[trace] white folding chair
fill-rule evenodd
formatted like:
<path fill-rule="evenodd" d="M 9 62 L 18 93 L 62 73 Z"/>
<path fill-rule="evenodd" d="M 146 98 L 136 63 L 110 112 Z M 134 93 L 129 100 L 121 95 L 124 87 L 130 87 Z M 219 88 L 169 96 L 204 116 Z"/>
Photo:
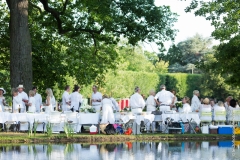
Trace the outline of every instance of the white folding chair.
<path fill-rule="evenodd" d="M 51 112 L 49 114 L 48 120 L 48 124 L 49 122 L 52 128 L 52 133 L 60 133 L 61 127 L 61 112 L 55 111 Z"/>
<path fill-rule="evenodd" d="M 213 118 L 215 122 L 219 125 L 219 123 L 225 123 L 226 119 L 226 113 L 225 108 L 221 109 L 223 108 L 217 108 L 215 109 L 214 110 L 214 114 Z"/>
<path fill-rule="evenodd" d="M 211 108 L 202 108 L 200 112 L 200 118 L 202 127 L 204 125 L 210 125 L 212 121 L 212 113 Z"/>
<path fill-rule="evenodd" d="M 232 123 L 234 119 L 234 122 L 239 123 L 240 121 L 240 108 L 234 108 L 232 111 L 232 112 L 229 117 L 228 119 L 230 122 L 231 123 Z"/>
<path fill-rule="evenodd" d="M 77 131 L 78 119 L 78 113 L 77 112 L 65 111 L 64 113 L 66 116 L 65 123 L 66 123 L 71 126 L 74 132 L 75 133 L 79 132 Z"/>
<path fill-rule="evenodd" d="M 22 113 L 18 114 L 17 118 L 18 116 L 18 131 L 26 131 L 30 129 L 30 121 L 29 123 L 27 116 L 25 115 L 27 114 Z"/>

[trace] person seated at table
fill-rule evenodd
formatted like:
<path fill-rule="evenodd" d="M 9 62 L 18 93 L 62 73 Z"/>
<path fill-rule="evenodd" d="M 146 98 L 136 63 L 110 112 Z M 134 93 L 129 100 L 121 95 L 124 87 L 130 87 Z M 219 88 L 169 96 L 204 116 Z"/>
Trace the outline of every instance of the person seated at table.
<path fill-rule="evenodd" d="M 102 117 L 101 124 L 113 124 L 115 123 L 115 119 L 113 111 L 113 104 L 111 99 L 109 99 L 107 95 L 103 95 L 103 98 L 101 102 L 102 106 Z"/>
<path fill-rule="evenodd" d="M 19 95 L 18 97 L 18 89 L 13 88 L 12 91 L 13 101 L 12 106 L 13 104 L 13 113 L 18 113 L 19 112 L 20 114 L 21 108 L 23 108 L 22 103 L 22 99 Z"/>
<path fill-rule="evenodd" d="M 46 104 L 45 108 L 45 112 L 48 113 L 52 112 L 53 110 L 53 106 L 55 99 L 53 95 L 52 89 L 51 88 L 47 88 L 46 91 L 47 97 L 46 102 L 45 106 Z"/>
<path fill-rule="evenodd" d="M 224 111 L 225 113 L 226 110 L 224 106 L 224 103 L 222 101 L 218 101 L 218 102 L 213 108 L 213 120 L 216 113 L 216 111 Z M 225 117 L 225 116 L 224 115 L 224 117 Z"/>
<path fill-rule="evenodd" d="M 187 113 L 192 112 L 191 106 L 189 105 L 190 103 L 190 98 L 186 96 L 182 99 L 183 107 L 182 113 L 183 111 L 183 113 Z"/>
<path fill-rule="evenodd" d="M 140 93 L 141 92 L 139 87 L 137 87 L 139 86 L 135 87 L 135 92 L 130 98 L 130 104 L 131 110 L 133 114 L 142 113 L 142 110 L 145 106 L 145 102 L 143 98 Z"/>
<path fill-rule="evenodd" d="M 201 106 L 200 110 L 203 110 L 201 109 L 206 108 L 210 110 L 211 112 L 211 108 L 212 108 L 210 104 L 210 100 L 208 98 L 204 98 L 203 103 Z"/>
<path fill-rule="evenodd" d="M 232 120 L 233 122 L 233 111 L 240 110 L 239 106 L 238 108 L 237 105 L 237 101 L 235 99 L 231 99 L 229 103 L 230 106 L 228 107 L 227 114 L 227 122 L 229 125 Z"/>
<path fill-rule="evenodd" d="M 74 88 L 73 92 L 70 96 L 71 105 L 71 109 L 73 112 L 78 111 L 79 111 L 79 108 L 82 102 L 83 101 L 82 96 L 79 92 L 80 91 L 80 87 L 77 85 L 75 85 Z"/>
<path fill-rule="evenodd" d="M 156 111 L 156 105 L 157 105 L 154 98 L 155 94 L 155 91 L 154 90 L 150 90 L 149 93 L 149 97 L 147 99 L 146 104 L 147 108 L 147 112 L 153 113 L 151 112 Z M 147 123 L 147 133 L 149 133 L 150 127 L 151 124 L 149 122 L 145 122 L 146 125 Z M 152 132 L 155 132 L 155 127 L 156 123 L 154 122 L 152 122 Z"/>
<path fill-rule="evenodd" d="M 29 93 L 29 100 L 27 104 L 29 107 L 28 106 L 28 111 L 31 112 L 35 113 L 36 112 L 36 108 L 35 103 L 36 103 L 34 95 L 35 95 L 35 92 L 32 90 L 30 90 Z"/>
<path fill-rule="evenodd" d="M 4 106 L 6 105 L 5 101 L 5 97 L 3 95 L 7 92 L 2 88 L 0 88 L 0 112 L 4 112 L 4 108 L 5 110 Z"/>

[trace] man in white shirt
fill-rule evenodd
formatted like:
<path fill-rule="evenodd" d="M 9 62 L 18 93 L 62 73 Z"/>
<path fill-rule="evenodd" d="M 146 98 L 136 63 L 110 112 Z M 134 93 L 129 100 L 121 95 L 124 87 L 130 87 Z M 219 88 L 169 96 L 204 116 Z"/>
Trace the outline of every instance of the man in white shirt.
<path fill-rule="evenodd" d="M 200 94 L 198 90 L 194 90 L 193 92 L 193 96 L 191 102 L 192 113 L 193 112 L 199 112 L 200 111 L 201 103 L 201 102 L 198 97 L 199 97 Z"/>
<path fill-rule="evenodd" d="M 135 87 L 135 94 L 133 94 L 130 98 L 130 104 L 131 110 L 133 114 L 136 113 L 141 113 L 143 108 L 145 107 L 145 102 L 143 98 L 140 94 L 140 89 L 139 87 Z"/>
<path fill-rule="evenodd" d="M 35 102 L 36 112 L 39 112 L 37 113 L 41 112 L 42 99 L 41 95 L 37 93 L 37 87 L 33 87 L 32 89 L 35 93 L 34 98 L 35 98 Z"/>
<path fill-rule="evenodd" d="M 70 86 L 68 84 L 65 88 L 65 90 L 62 96 L 62 111 L 70 111 L 70 104 L 71 106 L 70 97 L 70 93 L 69 95 L 70 90 Z"/>
<path fill-rule="evenodd" d="M 23 85 L 20 85 L 17 87 L 18 91 L 18 96 L 21 97 L 22 101 L 22 105 L 21 112 L 22 113 L 26 112 L 26 105 L 24 104 L 28 103 L 28 95 L 22 90 L 24 89 Z"/>
<path fill-rule="evenodd" d="M 155 101 L 159 106 L 160 104 L 160 111 L 169 111 L 174 104 L 174 101 L 175 97 L 171 92 L 166 90 L 166 86 L 165 85 L 161 85 L 160 88 L 161 91 L 156 94 L 155 97 Z"/>
<path fill-rule="evenodd" d="M 91 104 L 93 107 L 97 112 L 100 112 L 101 108 L 102 94 L 96 90 L 98 89 L 96 85 L 93 85 L 92 89 L 93 91 L 91 99 Z"/>

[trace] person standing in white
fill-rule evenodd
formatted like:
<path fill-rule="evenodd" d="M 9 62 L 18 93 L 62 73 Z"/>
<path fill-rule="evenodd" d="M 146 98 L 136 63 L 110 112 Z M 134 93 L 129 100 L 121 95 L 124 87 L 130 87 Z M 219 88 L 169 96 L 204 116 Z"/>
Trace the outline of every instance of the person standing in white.
<path fill-rule="evenodd" d="M 95 84 L 92 88 L 93 91 L 91 99 L 91 104 L 95 110 L 96 112 L 100 112 L 101 108 L 102 94 L 96 90 L 98 89 L 96 85 Z"/>
<path fill-rule="evenodd" d="M 26 105 L 28 102 L 28 95 L 22 90 L 24 89 L 23 85 L 20 85 L 17 87 L 18 91 L 18 96 L 21 97 L 22 101 L 22 104 L 21 113 L 26 112 Z"/>
<path fill-rule="evenodd" d="M 71 106 L 73 112 L 77 111 L 78 110 L 79 110 L 80 105 L 82 102 L 82 95 L 78 92 L 80 91 L 80 87 L 77 85 L 75 85 L 74 88 L 73 92 L 70 96 Z"/>
<path fill-rule="evenodd" d="M 194 90 L 193 93 L 193 97 L 191 101 L 191 104 L 192 112 L 200 112 L 201 102 L 198 97 L 199 97 L 200 94 L 198 90 Z"/>
<path fill-rule="evenodd" d="M 112 101 L 113 105 L 113 110 L 116 112 L 120 111 L 119 110 L 119 106 L 116 100 L 112 97 L 109 99 Z"/>
<path fill-rule="evenodd" d="M 3 95 L 7 92 L 2 88 L 0 88 L 0 112 L 4 112 L 5 107 L 4 109 L 4 107 L 6 104 L 5 97 Z"/>
<path fill-rule="evenodd" d="M 47 88 L 46 91 L 47 96 L 45 110 L 46 113 L 49 113 L 53 111 L 53 100 L 55 100 L 55 98 L 54 98 L 52 90 L 49 88 Z"/>
<path fill-rule="evenodd" d="M 140 89 L 139 87 L 135 87 L 135 92 L 130 98 L 130 104 L 131 110 L 133 114 L 138 113 L 142 113 L 142 110 L 145 106 L 145 102 L 143 98 L 140 94 Z"/>
<path fill-rule="evenodd" d="M 183 113 L 187 113 L 192 112 L 191 106 L 189 105 L 190 103 L 190 98 L 185 96 L 182 100 L 183 106 L 183 110 L 182 111 Z"/>
<path fill-rule="evenodd" d="M 101 124 L 113 124 L 115 123 L 115 119 L 113 111 L 113 104 L 111 99 L 109 99 L 107 95 L 103 95 L 103 99 L 101 103 L 102 103 L 102 113 L 103 113 L 102 117 Z"/>
<path fill-rule="evenodd" d="M 161 91 L 156 94 L 155 98 L 155 102 L 159 105 L 160 105 L 160 111 L 169 111 L 174 104 L 175 97 L 171 92 L 166 90 L 166 86 L 165 85 L 161 85 L 160 88 Z"/>
<path fill-rule="evenodd" d="M 35 108 L 36 104 L 35 106 L 36 102 L 36 101 L 34 97 L 35 93 L 33 90 L 30 90 L 29 93 L 29 100 L 27 105 L 29 106 L 28 109 L 29 112 L 35 113 L 36 111 L 36 106 Z"/>
<path fill-rule="evenodd" d="M 69 91 L 70 93 L 70 87 L 68 84 L 65 88 L 65 90 L 62 96 L 62 111 L 70 111 L 70 104 L 71 106 L 70 96 Z"/>
<path fill-rule="evenodd" d="M 20 109 L 21 111 L 22 105 L 22 99 L 18 94 L 18 89 L 13 88 L 12 90 L 13 102 L 12 101 L 13 109 L 13 113 L 19 113 Z"/>
<path fill-rule="evenodd" d="M 152 112 L 152 111 L 156 111 L 156 103 L 154 98 L 155 94 L 155 91 L 154 90 L 150 90 L 149 94 L 150 94 L 148 98 L 147 99 L 146 104 L 147 108 L 147 112 L 153 113 Z M 145 120 L 145 124 L 147 124 L 147 133 L 149 132 L 151 123 L 150 124 L 148 120 Z M 155 130 L 155 124 L 157 123 L 153 122 L 152 123 L 152 132 L 156 131 Z"/>
<path fill-rule="evenodd" d="M 33 87 L 32 90 L 34 91 L 35 95 L 34 94 L 35 102 L 36 112 L 39 112 L 37 113 L 41 112 L 42 99 L 41 95 L 37 93 L 37 87 Z"/>

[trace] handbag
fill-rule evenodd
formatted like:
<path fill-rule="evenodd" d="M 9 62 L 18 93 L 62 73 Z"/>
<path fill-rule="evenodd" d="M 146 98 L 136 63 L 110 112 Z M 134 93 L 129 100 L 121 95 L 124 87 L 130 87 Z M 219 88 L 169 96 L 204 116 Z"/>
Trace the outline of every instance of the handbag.
<path fill-rule="evenodd" d="M 105 131 L 107 135 L 111 135 L 112 133 L 112 135 L 116 133 L 116 131 L 112 124 L 108 124 L 105 129 L 104 131 Z"/>

